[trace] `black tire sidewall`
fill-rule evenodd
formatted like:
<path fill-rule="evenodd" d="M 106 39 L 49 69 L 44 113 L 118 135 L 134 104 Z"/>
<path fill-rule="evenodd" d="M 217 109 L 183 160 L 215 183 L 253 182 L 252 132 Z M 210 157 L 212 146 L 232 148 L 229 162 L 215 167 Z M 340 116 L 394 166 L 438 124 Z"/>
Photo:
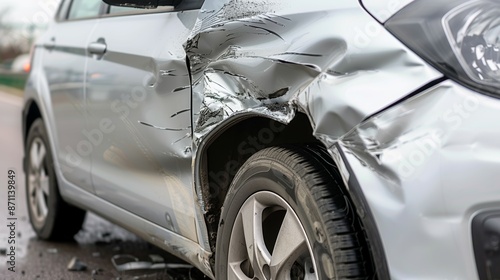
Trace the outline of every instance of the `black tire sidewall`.
<path fill-rule="evenodd" d="M 321 221 L 321 216 L 311 193 L 303 180 L 290 169 L 275 161 L 270 159 L 259 158 L 258 160 L 250 162 L 244 165 L 234 180 L 227 196 L 222 210 L 221 219 L 219 226 L 216 247 L 216 279 L 226 279 L 227 271 L 228 252 L 232 228 L 237 217 L 240 208 L 249 197 L 258 192 L 267 191 L 275 193 L 287 202 L 296 213 L 305 231 L 314 255 L 319 279 L 330 279 L 334 274 L 332 251 L 327 238 L 316 238 L 318 232 L 326 232 L 324 225 Z"/>
<path fill-rule="evenodd" d="M 49 239 L 52 235 L 54 229 L 58 207 L 61 202 L 61 198 L 59 193 L 56 176 L 54 168 L 54 163 L 52 153 L 45 126 L 42 120 L 40 118 L 34 122 L 29 131 L 28 137 L 26 142 L 27 144 L 25 151 L 26 159 L 26 199 L 28 207 L 29 220 L 32 221 L 32 212 L 29 201 L 28 185 L 29 175 L 29 167 L 31 163 L 30 154 L 31 146 L 36 138 L 40 138 L 46 149 L 46 154 L 44 164 L 46 168 L 49 179 L 49 193 L 47 205 L 48 207 L 48 213 L 44 224 L 42 228 L 37 228 L 33 222 L 31 222 L 33 228 L 41 239 Z"/>

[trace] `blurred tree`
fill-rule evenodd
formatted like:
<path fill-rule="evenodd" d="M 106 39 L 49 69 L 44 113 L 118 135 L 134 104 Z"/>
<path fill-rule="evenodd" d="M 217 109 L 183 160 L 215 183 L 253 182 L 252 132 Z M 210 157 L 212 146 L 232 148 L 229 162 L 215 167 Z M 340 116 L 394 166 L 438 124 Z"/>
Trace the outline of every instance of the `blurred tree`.
<path fill-rule="evenodd" d="M 0 63 L 9 60 L 15 59 L 18 55 L 29 52 L 31 46 L 30 45 L 32 38 L 27 38 L 20 32 L 23 26 L 17 26 L 13 24 L 8 22 L 6 19 L 11 9 L 8 7 L 0 10 Z"/>

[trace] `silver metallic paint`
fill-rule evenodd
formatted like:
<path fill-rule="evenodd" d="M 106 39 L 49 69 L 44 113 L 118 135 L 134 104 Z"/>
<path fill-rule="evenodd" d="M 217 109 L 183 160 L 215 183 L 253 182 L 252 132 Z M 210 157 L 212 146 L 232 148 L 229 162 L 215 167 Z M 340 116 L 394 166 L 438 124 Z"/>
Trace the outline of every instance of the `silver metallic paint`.
<path fill-rule="evenodd" d="M 50 125 L 52 130 L 57 136 L 51 139 L 55 142 L 57 157 L 58 161 L 65 173 L 67 180 L 82 187 L 88 191 L 93 192 L 90 170 L 90 155 L 81 144 L 81 132 L 86 129 L 85 92 L 84 86 L 85 82 L 86 43 L 88 38 L 95 27 L 97 20 L 90 20 L 79 22 L 67 22 L 63 24 L 53 24 L 44 37 L 38 49 L 43 60 L 37 82 L 42 84 L 38 87 L 46 87 L 42 92 L 51 92 L 43 97 L 50 99 L 51 108 L 48 112 L 54 116 Z M 61 36 L 61 34 L 72 33 L 76 27 L 80 30 L 79 36 Z M 79 149 L 86 153 L 78 153 Z"/>
<path fill-rule="evenodd" d="M 496 100 L 479 95 L 451 82 L 445 82 L 387 110 L 393 104 L 418 89 L 442 76 L 394 38 L 353 0 L 315 1 L 315 6 L 299 1 L 278 1 L 206 0 L 184 47 L 191 65 L 193 93 L 192 100 L 192 123 L 169 123 L 146 113 L 133 115 L 128 125 L 151 134 L 155 143 L 150 151 L 170 150 L 169 156 L 181 158 L 183 162 L 193 156 L 193 163 L 176 166 L 174 162 L 163 165 L 168 169 L 175 168 L 179 179 L 193 201 L 187 201 L 193 208 L 190 214 L 196 225 L 175 233 L 95 196 L 90 189 L 85 190 L 75 185 L 57 168 L 62 197 L 80 206 L 94 210 L 194 264 L 212 277 L 207 232 L 203 219 L 204 205 L 199 177 L 200 160 L 205 144 L 233 120 L 254 115 L 263 116 L 285 123 L 290 122 L 297 112 L 307 113 L 315 134 L 334 155 L 342 153 L 354 172 L 349 174 L 340 156 L 334 157 L 347 183 L 349 176 L 356 176 L 377 222 L 393 279 L 419 278 L 476 279 L 469 227 L 471 217 L 480 209 L 498 207 L 499 196 L 488 183 L 499 179 L 494 167 L 498 165 L 496 134 L 487 124 L 500 106 Z M 26 96 L 37 101 L 47 124 L 54 151 L 60 152 L 60 142 L 70 142 L 65 133 L 56 133 L 61 125 L 57 125 L 51 91 L 47 82 L 49 73 L 40 67 L 46 61 L 37 53 Z M 419 139 L 425 139 L 438 128 L 444 130 L 443 140 L 422 165 L 415 169 L 415 177 L 406 178 L 397 165 L 398 161 L 387 159 L 397 151 L 404 156 L 415 150 Z M 436 118 L 456 102 L 461 102 L 470 96 L 477 96 L 480 110 L 464 121 L 458 129 L 451 131 Z M 158 98 L 154 112 L 167 116 L 182 116 L 188 108 L 164 102 L 162 95 L 189 94 L 186 82 L 180 85 L 149 88 L 149 94 Z M 172 77 L 174 68 L 150 53 L 146 64 L 136 71 L 151 74 L 151 82 Z M 372 14 L 390 1 L 363 0 L 363 4 Z M 145 42 L 128 40 L 132 48 L 143 51 Z M 167 133 L 176 133 L 183 145 L 173 145 Z M 97 100 L 107 103 L 113 100 L 112 95 L 96 96 Z M 198 243 L 177 234 L 197 234 Z M 188 128 L 192 129 L 192 133 L 166 130 L 170 128 Z M 473 174 L 467 172 L 471 164 L 482 167 Z M 181 67 L 180 51 L 174 67 Z M 405 258 L 399 257 L 402 248 L 408 251 Z M 135 188 L 124 181 L 119 184 L 130 189 Z M 126 58 L 130 67 L 136 65 L 133 59 Z M 71 99 L 65 99 L 65 106 L 72 106 Z M 193 141 L 192 152 L 185 147 Z M 146 160 L 147 156 L 137 156 L 137 160 Z M 95 156 L 103 156 L 105 152 L 100 150 Z M 97 118 L 105 115 L 98 112 Z M 121 174 L 118 168 L 115 175 Z"/>
<path fill-rule="evenodd" d="M 316 10 L 305 12 L 292 10 L 292 6 L 277 2 L 267 5 L 268 1 L 253 1 L 239 7 L 236 12 L 227 14 L 227 9 L 235 7 L 237 1 L 219 2 L 204 7 L 198 23 L 199 29 L 194 31 L 186 49 L 191 63 L 193 78 L 193 122 L 195 147 L 202 147 L 220 132 L 220 128 L 238 118 L 243 118 L 249 115 L 264 116 L 285 123 L 290 122 L 297 111 L 306 113 L 309 117 L 316 137 L 332 150 L 339 139 L 353 129 L 364 119 L 388 107 L 423 86 L 442 77 L 440 73 L 429 66 L 392 36 L 352 1 L 337 1 L 327 9 L 328 1 L 319 2 Z M 202 149 L 197 151 L 195 174 L 199 172 Z M 203 209 L 204 203 L 200 184 L 197 185 L 198 198 Z M 255 6 L 267 11 L 265 15 L 252 13 Z M 392 254 L 388 260 L 392 269 L 392 257 L 400 258 Z M 329 32 L 324 32 L 324 26 L 329 26 Z M 343 166 L 337 157 L 338 166 Z M 347 22 L 351 28 L 344 28 Z"/>
<path fill-rule="evenodd" d="M 491 127 L 491 120 L 496 119 L 500 108 L 500 101 L 465 88 L 450 81 L 446 81 L 368 120 L 340 139 L 339 143 L 357 177 L 376 220 L 387 256 L 392 279 L 478 279 L 472 247 L 470 224 L 473 217 L 480 211 L 500 208 L 500 195 L 496 183 L 500 178 L 498 171 L 499 157 L 498 131 Z M 401 258 L 402 247 L 405 252 L 405 258 Z"/>
<path fill-rule="evenodd" d="M 98 128 L 103 120 L 109 121 L 114 127 L 113 131 L 105 134 L 105 140 L 100 145 L 96 145 L 92 154 L 92 177 L 96 195 L 143 218 L 194 241 L 198 241 L 191 174 L 191 139 L 185 136 L 191 132 L 191 116 L 187 110 L 191 107 L 190 77 L 186 62 L 183 46 L 196 20 L 199 11 L 187 11 L 182 13 L 173 12 L 101 18 L 88 41 L 93 42 L 104 40 L 107 46 L 106 54 L 100 59 L 89 59 L 87 63 L 87 72 L 88 80 L 86 84 L 88 121 L 88 128 Z M 135 36 L 133 40 L 116 30 L 126 30 Z"/>
<path fill-rule="evenodd" d="M 84 209 L 88 209 L 136 234 L 140 237 L 149 242 L 192 264 L 212 279 L 214 279 L 213 273 L 209 263 L 209 259 L 212 253 L 204 248 L 197 242 L 193 241 L 130 212 L 96 196 L 87 192 L 79 187 L 70 183 L 63 179 L 60 183 L 64 189 L 62 189 L 64 198 L 73 204 Z"/>
<path fill-rule="evenodd" d="M 308 5 L 306 11 L 299 5 L 283 1 L 243 1 L 234 14 L 226 11 L 242 1 L 207 1 L 200 15 L 198 26 L 186 48 L 191 64 L 193 79 L 193 112 L 194 144 L 198 146 L 213 135 L 212 130 L 236 117 L 249 114 L 264 116 L 286 123 L 290 122 L 297 111 L 304 112 L 309 116 L 316 137 L 330 147 L 343 135 L 347 133 L 365 118 L 381 110 L 430 82 L 443 77 L 404 46 L 360 8 L 358 2 L 346 1 L 317 1 L 317 6 Z M 377 34 L 364 43 L 359 42 L 359 33 L 371 24 L 377 27 Z M 255 15 L 254 5 L 267 10 L 266 14 Z M 324 32 L 324 26 L 330 26 L 329 32 Z M 344 28 L 348 22 L 351 28 Z"/>
<path fill-rule="evenodd" d="M 71 134 L 56 135 L 57 128 L 55 119 L 53 98 L 48 80 L 53 73 L 46 71 L 46 52 L 51 51 L 44 48 L 45 42 L 51 42 L 51 35 L 65 25 L 76 24 L 88 25 L 91 20 L 94 26 L 96 22 L 92 19 L 85 21 L 65 22 L 53 23 L 46 34 L 35 46 L 32 69 L 25 90 L 25 110 L 29 109 L 29 106 L 37 106 L 46 125 L 53 153 L 53 158 L 59 158 L 54 163 L 55 170 L 61 195 L 65 200 L 82 208 L 91 210 L 112 221 L 134 232 L 145 239 L 181 258 L 192 263 L 211 278 L 214 278 L 208 261 L 211 253 L 205 248 L 209 248 L 207 239 L 192 241 L 176 233 L 121 208 L 117 207 L 98 197 L 94 193 L 93 188 L 85 188 L 84 184 L 75 184 L 67 179 L 73 176 L 85 176 L 90 183 L 90 175 L 88 171 L 76 171 L 74 165 L 67 164 L 59 146 L 60 137 L 69 137 L 62 140 L 75 139 L 69 145 L 74 145 L 85 139 L 82 132 L 87 126 L 61 127 L 67 129 L 72 130 Z M 204 226 L 203 217 L 198 206 L 192 200 L 193 210 L 192 219 L 196 219 L 196 225 L 190 229 L 189 235 L 201 238 L 206 235 L 206 229 L 201 228 L 197 225 Z M 68 97 L 61 101 L 61 107 L 74 107 L 81 104 L 86 99 L 82 92 L 77 101 Z M 85 120 L 85 116 L 78 116 L 75 111 L 67 110 L 66 115 L 59 116 L 61 122 L 68 118 L 77 118 L 76 124 Z M 78 68 L 82 66 L 74 63 L 67 63 L 71 60 L 63 60 L 58 62 L 68 68 Z M 64 36 L 69 40 L 80 40 L 82 33 L 74 36 Z M 63 78 L 66 72 L 71 74 L 72 70 L 58 72 L 62 77 L 57 77 L 67 83 Z M 189 195 L 185 202 L 190 203 L 190 198 L 194 195 Z M 80 47 L 87 46 L 85 42 L 80 42 Z M 182 152 L 190 153 L 190 149 L 183 149 Z M 74 34 L 71 30 L 63 32 L 67 34 Z M 71 51 L 67 48 L 60 48 L 64 51 Z M 185 178 L 191 178 L 190 171 Z M 148 204 L 144 200 L 142 204 Z M 81 164 L 85 167 L 89 165 Z"/>

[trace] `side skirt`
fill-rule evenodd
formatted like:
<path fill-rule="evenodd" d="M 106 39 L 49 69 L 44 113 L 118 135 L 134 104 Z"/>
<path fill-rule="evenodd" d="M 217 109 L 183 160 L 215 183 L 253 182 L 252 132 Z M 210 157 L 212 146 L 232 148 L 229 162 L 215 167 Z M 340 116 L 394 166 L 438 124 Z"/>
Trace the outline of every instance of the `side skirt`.
<path fill-rule="evenodd" d="M 211 253 L 204 250 L 199 244 L 159 226 L 123 209 L 112 204 L 68 182 L 60 182 L 65 180 L 59 180 L 59 185 L 62 195 L 67 202 L 83 209 L 87 209 L 112 222 L 132 232 L 145 240 L 190 263 L 200 270 L 210 278 L 215 279 L 209 263 Z"/>

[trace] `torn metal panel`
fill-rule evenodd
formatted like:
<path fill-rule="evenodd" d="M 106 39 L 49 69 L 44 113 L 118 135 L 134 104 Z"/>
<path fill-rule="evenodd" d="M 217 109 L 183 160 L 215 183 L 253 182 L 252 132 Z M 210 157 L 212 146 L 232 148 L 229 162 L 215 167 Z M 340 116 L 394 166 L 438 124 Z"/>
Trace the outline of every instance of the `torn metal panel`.
<path fill-rule="evenodd" d="M 499 132 L 491 128 L 491 120 L 497 117 L 500 105 L 498 100 L 473 92 L 448 80 L 364 122 L 339 140 L 340 146 L 356 176 L 375 218 L 394 279 L 416 278 L 421 279 L 439 278 L 444 279 L 477 279 L 469 226 L 475 211 L 486 208 L 499 208 L 500 194 L 497 187 L 490 184 L 500 180 L 498 169 L 500 162 L 498 138 Z M 402 247 L 409 254 L 403 259 L 399 258 Z M 398 232 L 394 231 L 394 221 L 398 221 Z M 425 271 L 418 267 L 426 267 Z"/>
<path fill-rule="evenodd" d="M 365 118 L 389 106 L 425 84 L 441 77 L 442 75 L 430 67 L 419 58 L 404 47 L 384 30 L 379 36 L 373 38 L 366 47 L 357 48 L 353 40 L 349 45 L 353 45 L 342 59 L 333 64 L 323 73 L 317 77 L 303 93 L 299 93 L 296 102 L 304 108 L 314 122 L 315 128 L 315 135 L 319 138 L 324 140 L 328 139 L 335 140 L 348 132 Z M 346 38 L 349 33 L 344 30 Z"/>
<path fill-rule="evenodd" d="M 406 48 L 352 1 L 319 1 L 318 6 L 276 1 L 233 1 L 208 1 L 199 16 L 197 27 L 186 46 L 186 51 L 191 63 L 193 79 L 193 115 L 194 139 L 197 144 L 218 124 L 242 112 L 264 110 L 272 117 L 286 123 L 291 119 L 292 114 L 269 110 L 269 106 L 288 107 L 306 112 L 314 123 L 316 136 L 323 139 L 323 135 L 341 137 L 365 118 L 403 97 L 441 75 Z M 241 2 L 246 4 L 229 13 L 227 7 L 231 7 Z M 251 10 L 253 6 L 259 6 L 259 11 Z M 389 88 L 386 81 L 395 81 Z M 303 11 L 305 5 L 308 11 Z"/>
<path fill-rule="evenodd" d="M 139 123 L 148 127 L 150 127 L 161 130 L 170 131 L 185 131 L 190 129 L 190 127 L 186 128 L 181 128 L 183 129 L 177 128 L 169 128 L 161 127 L 151 124 L 142 121 L 138 121 Z"/>
<path fill-rule="evenodd" d="M 436 71 L 397 40 L 359 6 L 358 2 L 349 0 L 329 1 L 315 1 L 315 5 L 307 5 L 298 1 L 255 1 L 221 0 L 217 1 L 206 1 L 191 36 L 185 46 L 192 73 L 193 138 L 196 194 L 202 213 L 206 211 L 199 171 L 202 164 L 200 146 L 205 143 L 223 127 L 233 120 L 251 115 L 262 116 L 287 124 L 293 119 L 297 112 L 305 113 L 309 117 L 316 137 L 328 147 L 332 146 L 365 119 L 404 98 L 423 86 L 443 77 Z M 404 200 L 402 193 L 396 189 L 394 195 L 400 206 Z M 390 181 L 399 182 L 396 174 L 390 172 L 384 175 Z"/>
<path fill-rule="evenodd" d="M 360 123 L 364 119 L 403 98 L 424 85 L 442 76 L 399 42 L 361 8 L 356 1 L 316 1 L 314 6 L 297 1 L 253 1 L 223 0 L 217 1 L 206 1 L 191 35 L 185 46 L 191 69 L 192 79 L 192 101 L 195 195 L 202 212 L 206 214 L 207 210 L 203 196 L 200 169 L 202 164 L 200 154 L 204 152 L 198 148 L 221 128 L 235 119 L 251 115 L 263 116 L 285 124 L 289 123 L 299 111 L 307 114 L 314 130 L 314 135 L 329 147 Z M 227 9 L 236 5 L 238 9 Z M 207 239 L 203 234 L 205 245 Z"/>

